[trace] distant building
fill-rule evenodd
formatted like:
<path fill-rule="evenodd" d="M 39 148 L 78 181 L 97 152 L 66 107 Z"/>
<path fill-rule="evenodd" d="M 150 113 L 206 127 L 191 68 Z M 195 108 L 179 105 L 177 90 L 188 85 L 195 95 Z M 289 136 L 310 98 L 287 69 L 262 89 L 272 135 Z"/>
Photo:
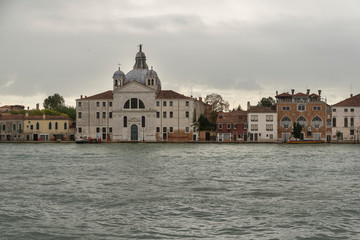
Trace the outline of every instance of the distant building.
<path fill-rule="evenodd" d="M 13 111 L 20 111 L 25 109 L 26 108 L 22 105 L 4 105 L 6 106 L 1 106 L 0 108 L 0 112 L 3 113 L 5 113 Z"/>
<path fill-rule="evenodd" d="M 237 111 L 229 112 L 220 112 L 218 113 L 217 122 L 217 140 L 220 141 L 247 141 L 247 133 L 248 129 L 247 116 L 247 111 L 238 110 Z"/>
<path fill-rule="evenodd" d="M 24 128 L 24 120 L 25 116 L 21 114 L 17 115 L 5 114 L 0 114 L 0 141 L 22 141 L 25 139 L 23 134 Z"/>
<path fill-rule="evenodd" d="M 332 135 L 334 141 L 342 141 L 359 142 L 360 138 L 359 139 L 360 127 L 360 94 L 353 96 L 351 93 L 350 97 L 333 105 L 332 108 Z"/>
<path fill-rule="evenodd" d="M 269 108 L 260 106 L 250 106 L 250 104 L 248 101 L 248 118 L 247 116 L 248 122 L 248 141 L 271 142 L 277 141 L 277 114 L 276 110 L 273 110 Z"/>
<path fill-rule="evenodd" d="M 161 82 L 157 73 L 151 68 L 150 71 L 146 62 L 146 57 L 140 44 L 139 52 L 136 55 L 133 70 L 129 71 L 126 75 L 119 69 L 113 75 L 113 89 L 93 96 L 76 99 L 76 104 L 77 118 L 76 122 L 77 130 L 76 137 L 85 137 L 105 141 L 193 141 L 198 139 L 198 135 L 195 122 L 200 115 L 205 113 L 207 104 L 199 100 L 189 97 L 183 95 L 170 90 L 161 90 Z"/>
<path fill-rule="evenodd" d="M 295 122 L 300 123 L 303 128 L 301 139 L 331 141 L 331 107 L 326 102 L 321 99 L 321 90 L 318 91 L 318 94 L 310 94 L 310 89 L 308 89 L 306 94 L 300 92 L 295 94 L 294 89 L 292 89 L 292 94 L 284 93 L 276 95 L 277 104 L 278 126 L 278 138 L 284 141 L 288 141 L 292 136 L 292 128 Z"/>

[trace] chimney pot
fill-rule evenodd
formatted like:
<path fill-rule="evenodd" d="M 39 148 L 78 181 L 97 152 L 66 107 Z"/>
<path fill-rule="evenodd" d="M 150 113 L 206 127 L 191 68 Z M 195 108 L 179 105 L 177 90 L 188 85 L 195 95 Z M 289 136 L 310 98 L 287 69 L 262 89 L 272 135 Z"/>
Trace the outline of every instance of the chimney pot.
<path fill-rule="evenodd" d="M 321 96 L 321 90 L 318 90 L 318 95 Z"/>
<path fill-rule="evenodd" d="M 83 96 L 83 95 L 80 96 L 82 100 Z"/>
<path fill-rule="evenodd" d="M 291 89 L 292 95 L 294 95 L 295 89 Z"/>
<path fill-rule="evenodd" d="M 199 97 L 199 101 L 202 102 L 202 97 Z"/>
<path fill-rule="evenodd" d="M 250 108 L 250 101 L 248 101 L 247 104 L 247 110 L 251 109 Z"/>
<path fill-rule="evenodd" d="M 353 96 L 353 94 L 350 94 L 351 99 Z"/>
<path fill-rule="evenodd" d="M 310 89 L 307 89 L 307 95 L 311 94 L 310 93 Z"/>

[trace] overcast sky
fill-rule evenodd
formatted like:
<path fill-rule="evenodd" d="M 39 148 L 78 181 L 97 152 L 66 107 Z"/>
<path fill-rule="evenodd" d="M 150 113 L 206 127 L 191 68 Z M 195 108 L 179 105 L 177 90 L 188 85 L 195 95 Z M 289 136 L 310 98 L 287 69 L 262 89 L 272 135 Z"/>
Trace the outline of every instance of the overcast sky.
<path fill-rule="evenodd" d="M 274 96 L 276 91 L 287 92 L 294 88 L 296 92 L 305 92 L 308 87 L 313 93 L 320 89 L 330 105 L 360 92 L 360 0 L 346 0 L 217 0 L 112 0 L 106 1 L 84 0 L 0 0 L 0 105 L 20 104 L 34 108 L 36 103 L 42 103 L 47 96 L 58 93 L 64 97 L 67 105 L 75 105 L 75 99 L 82 95 L 88 96 L 112 89 L 112 75 L 120 62 L 122 71 L 129 72 L 133 67 L 138 44 L 142 42 L 148 65 L 153 67 L 160 77 L 163 90 L 172 90 L 189 96 L 204 97 L 211 93 L 218 93 L 234 107 L 240 104 L 244 109 L 248 100 L 254 105 L 263 97 Z"/>

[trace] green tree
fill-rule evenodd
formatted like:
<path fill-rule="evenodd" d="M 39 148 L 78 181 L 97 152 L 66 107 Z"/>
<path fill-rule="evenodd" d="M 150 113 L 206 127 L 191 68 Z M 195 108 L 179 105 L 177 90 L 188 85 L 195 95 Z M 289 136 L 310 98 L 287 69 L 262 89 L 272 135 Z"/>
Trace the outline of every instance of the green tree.
<path fill-rule="evenodd" d="M 295 122 L 293 126 L 292 133 L 293 137 L 297 139 L 300 139 L 302 134 L 301 135 L 302 128 L 301 124 L 297 122 Z"/>
<path fill-rule="evenodd" d="M 76 120 L 76 111 L 75 107 L 71 106 L 67 106 L 61 105 L 63 106 L 58 106 L 55 108 L 55 112 L 56 111 L 60 113 L 66 114 L 67 115 L 74 120 Z"/>
<path fill-rule="evenodd" d="M 276 109 L 276 102 L 272 97 L 268 97 L 268 98 L 263 97 L 258 103 L 257 106 L 261 106 L 270 108 L 274 110 Z"/>
<path fill-rule="evenodd" d="M 64 98 L 60 95 L 57 93 L 56 93 L 52 96 L 50 96 L 45 99 L 43 105 L 45 109 L 51 109 L 55 110 L 56 108 L 60 106 L 64 106 L 65 102 Z"/>
<path fill-rule="evenodd" d="M 199 131 L 200 130 L 210 131 L 215 130 L 216 126 L 216 122 L 211 121 L 202 114 L 201 114 L 198 120 L 199 127 Z"/>

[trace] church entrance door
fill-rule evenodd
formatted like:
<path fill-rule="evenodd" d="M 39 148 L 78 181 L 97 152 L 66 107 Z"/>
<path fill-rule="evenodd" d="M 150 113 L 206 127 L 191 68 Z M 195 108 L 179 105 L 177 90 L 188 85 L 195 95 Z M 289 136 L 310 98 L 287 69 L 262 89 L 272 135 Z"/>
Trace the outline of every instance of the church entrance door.
<path fill-rule="evenodd" d="M 138 129 L 137 124 L 136 126 L 135 124 L 131 126 L 131 140 L 133 141 L 137 141 L 138 139 Z"/>

